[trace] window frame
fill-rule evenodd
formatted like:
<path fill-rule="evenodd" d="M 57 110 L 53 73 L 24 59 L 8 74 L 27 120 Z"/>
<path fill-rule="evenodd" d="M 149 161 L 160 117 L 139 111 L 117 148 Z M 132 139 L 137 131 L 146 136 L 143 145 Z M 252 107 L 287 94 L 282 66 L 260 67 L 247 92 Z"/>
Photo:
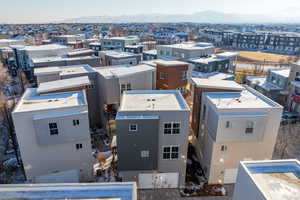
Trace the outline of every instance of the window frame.
<path fill-rule="evenodd" d="M 50 122 L 52 123 L 48 123 L 49 132 L 51 136 L 56 135 L 58 135 L 59 134 L 57 122 Z M 52 127 L 50 126 L 54 126 L 55 124 L 55 127 Z"/>
<path fill-rule="evenodd" d="M 148 150 L 141 150 L 141 158 L 149 158 L 150 156 L 150 151 Z M 147 154 L 142 154 L 145 153 Z"/>
<path fill-rule="evenodd" d="M 79 126 L 80 124 L 80 120 L 78 119 L 74 119 L 72 120 L 73 122 L 73 126 Z"/>
<path fill-rule="evenodd" d="M 83 149 L 83 144 L 81 143 L 79 143 L 75 145 L 77 150 L 82 149 Z"/>
<path fill-rule="evenodd" d="M 228 129 L 232 128 L 232 122 L 230 121 L 225 121 L 225 128 Z M 229 126 L 227 126 L 227 123 L 229 123 Z"/>
<path fill-rule="evenodd" d="M 162 160 L 179 160 L 180 149 L 180 145 L 166 145 L 162 146 Z M 172 154 L 174 154 L 172 153 L 177 154 L 177 158 L 172 158 Z M 164 152 L 165 148 L 170 148 L 170 151 L 169 152 L 165 152 L 165 150 Z M 176 149 L 176 146 L 178 150 L 177 152 L 173 151 L 175 152 L 172 151 L 173 149 L 174 146 Z M 170 158 L 164 158 L 164 154 L 165 156 L 166 154 L 170 155 L 168 157 Z"/>
<path fill-rule="evenodd" d="M 228 150 L 228 146 L 224 144 L 222 144 L 220 150 L 222 152 L 226 152 Z"/>
<path fill-rule="evenodd" d="M 245 130 L 245 134 L 253 134 L 254 133 L 254 129 L 255 123 L 252 121 L 247 121 L 246 127 Z"/>
<path fill-rule="evenodd" d="M 163 123 L 163 134 L 166 135 L 179 135 L 181 132 L 181 123 L 179 122 L 167 122 Z M 170 128 L 165 128 L 166 124 L 171 124 Z M 174 124 L 179 124 L 179 129 L 178 127 L 174 128 Z M 174 133 L 174 129 L 175 129 L 177 130 L 178 128 L 178 133 Z M 166 133 L 165 131 L 166 129 L 170 131 L 170 133 Z"/>
<path fill-rule="evenodd" d="M 129 128 L 128 126 L 129 132 L 138 132 L 138 124 L 134 123 L 129 123 Z M 134 130 L 130 129 L 133 127 L 131 126 L 135 126 L 137 128 Z"/>
<path fill-rule="evenodd" d="M 167 76 L 168 75 L 164 72 L 160 72 L 160 78 L 161 80 L 165 80 Z"/>

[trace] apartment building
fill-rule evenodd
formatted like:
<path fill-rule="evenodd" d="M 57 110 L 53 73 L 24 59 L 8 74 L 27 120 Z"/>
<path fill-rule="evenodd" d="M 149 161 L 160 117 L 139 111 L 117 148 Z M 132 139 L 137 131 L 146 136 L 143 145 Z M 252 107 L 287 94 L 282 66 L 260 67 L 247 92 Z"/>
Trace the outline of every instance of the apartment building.
<path fill-rule="evenodd" d="M 201 163 L 209 184 L 228 183 L 235 183 L 239 162 L 246 160 L 258 160 L 271 159 L 273 152 L 279 128 L 283 107 L 275 102 L 269 99 L 260 93 L 249 87 L 245 86 L 245 90 L 238 92 L 207 92 L 203 93 L 202 98 L 200 125 L 200 133 L 198 137 L 198 142 L 201 150 L 200 155 Z"/>
<path fill-rule="evenodd" d="M 101 42 L 101 46 L 102 50 L 124 50 L 125 46 L 133 45 L 137 45 L 140 41 L 140 39 L 136 36 L 126 36 L 124 37 L 116 37 L 106 38 L 102 38 L 100 42 Z"/>
<path fill-rule="evenodd" d="M 210 79 L 192 78 L 191 81 L 191 91 L 193 103 L 192 114 L 192 123 L 191 123 L 193 131 L 195 136 L 198 137 L 199 133 L 199 128 L 201 119 L 200 119 L 202 104 L 202 97 L 205 92 L 240 92 L 245 89 L 240 85 L 237 83 L 233 81 L 221 80 Z"/>
<path fill-rule="evenodd" d="M 48 94 L 39 94 L 37 89 L 33 88 L 28 88 L 22 97 L 12 113 L 13 120 L 26 176 L 28 182 L 32 183 L 65 182 L 85 182 L 93 180 L 93 176 L 92 172 L 93 162 L 88 114 L 88 106 L 86 98 L 85 91 L 78 91 Z"/>
<path fill-rule="evenodd" d="M 156 87 L 156 68 L 146 65 L 129 66 L 125 65 L 119 65 L 121 66 L 99 67 L 95 69 L 99 74 L 99 82 L 101 98 L 102 98 L 101 102 L 108 105 L 114 105 L 118 107 L 120 103 L 121 96 L 124 91 L 135 90 L 154 90 Z"/>
<path fill-rule="evenodd" d="M 249 86 L 260 92 L 271 99 L 275 101 L 283 106 L 287 106 L 287 100 L 289 92 L 288 89 L 288 81 L 290 72 L 290 68 L 286 68 L 282 69 L 273 69 L 268 71 L 267 76 L 263 77 L 259 76 L 248 76 L 246 81 Z"/>
<path fill-rule="evenodd" d="M 236 59 L 239 54 L 234 52 L 226 52 L 218 54 L 213 54 L 209 56 L 203 57 L 192 58 L 187 61 L 187 62 L 191 64 L 191 69 L 192 67 L 193 72 L 197 72 L 197 75 L 201 73 L 203 77 L 204 77 L 209 74 L 214 72 L 229 73 L 234 73 L 235 71 L 236 63 Z"/>
<path fill-rule="evenodd" d="M 189 71 L 189 64 L 185 62 L 179 61 L 174 61 L 160 60 L 156 62 L 156 89 L 161 90 L 180 90 L 183 95 L 186 95 L 188 91 L 186 89 L 187 83 L 188 85 Z"/>
<path fill-rule="evenodd" d="M 101 57 L 101 62 L 102 66 L 106 66 L 121 65 L 135 65 L 139 64 L 142 58 L 141 54 L 135 54 L 127 52 L 117 51 L 113 51 L 109 50 L 107 51 L 102 51 L 98 52 L 100 59 Z"/>
<path fill-rule="evenodd" d="M 247 161 L 241 162 L 239 167 L 237 181 L 235 187 L 233 196 L 233 200 L 297 200 L 300 198 L 300 162 L 297 160 L 274 160 L 270 161 Z"/>
<path fill-rule="evenodd" d="M 36 58 L 35 59 L 47 57 L 60 57 L 64 55 L 65 55 L 72 50 L 71 48 L 66 46 L 55 44 L 48 44 L 50 45 L 30 46 L 12 46 L 13 49 L 15 53 L 15 57 L 16 67 L 19 69 L 23 70 L 28 76 L 32 76 L 32 59 Z"/>
<path fill-rule="evenodd" d="M 125 52 L 128 52 L 136 54 L 142 54 L 143 52 L 143 45 L 127 45 L 129 46 L 125 46 L 124 49 Z"/>
<path fill-rule="evenodd" d="M 290 71 L 289 80 L 289 85 L 288 90 L 289 88 L 288 103 L 288 107 L 290 111 L 292 111 L 300 113 L 300 63 L 298 62 L 299 63 L 294 63 L 290 65 Z"/>
<path fill-rule="evenodd" d="M 201 43 L 188 42 L 184 43 L 169 45 L 158 45 L 156 49 L 157 49 L 157 56 L 158 58 L 162 58 L 166 57 L 175 59 L 176 60 L 187 61 L 192 58 L 203 57 L 212 55 L 214 52 L 214 46 L 210 43 Z"/>
<path fill-rule="evenodd" d="M 0 194 L 1 198 L 8 200 L 19 199 L 25 199 L 29 200 L 36 199 L 46 199 L 50 200 L 65 199 L 83 199 L 87 200 L 106 199 L 132 200 L 137 200 L 137 192 L 136 183 L 129 182 L 127 183 L 83 183 L 53 184 L 42 184 L 44 185 L 36 184 L 29 184 L 7 185 L 2 185 L 0 188 Z"/>
<path fill-rule="evenodd" d="M 147 50 L 149 51 L 144 51 L 143 54 L 143 59 L 144 61 L 157 59 L 157 50 Z"/>
<path fill-rule="evenodd" d="M 185 184 L 186 167 L 188 143 L 189 115 L 189 108 L 179 91 L 160 91 L 128 91 L 124 92 L 119 110 L 116 118 L 117 136 L 118 168 L 123 181 L 136 181 L 140 189 L 167 188 L 183 188 Z"/>
<path fill-rule="evenodd" d="M 70 81 L 70 84 L 76 84 L 77 80 L 71 79 L 72 78 L 83 77 L 87 76 L 89 79 L 91 84 L 86 88 L 86 95 L 88 103 L 89 113 L 90 127 L 105 127 L 105 119 L 103 115 L 103 103 L 99 101 L 102 99 L 102 94 L 99 89 L 100 88 L 98 80 L 98 73 L 95 69 L 88 65 L 75 65 L 71 66 L 49 67 L 37 68 L 34 70 L 34 74 L 36 77 L 37 83 L 40 88 L 43 83 L 50 82 L 46 85 L 50 87 L 53 85 L 53 87 L 59 87 L 61 83 L 59 80 L 64 80 L 63 83 L 66 84 Z"/>

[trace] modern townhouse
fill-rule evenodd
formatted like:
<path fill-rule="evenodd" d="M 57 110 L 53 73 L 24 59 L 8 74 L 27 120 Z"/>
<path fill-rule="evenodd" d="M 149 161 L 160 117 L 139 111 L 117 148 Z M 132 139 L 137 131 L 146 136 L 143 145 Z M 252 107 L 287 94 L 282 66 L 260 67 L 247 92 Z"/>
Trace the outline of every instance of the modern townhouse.
<path fill-rule="evenodd" d="M 289 85 L 288 90 L 289 88 L 288 102 L 287 100 L 289 110 L 292 111 L 300 113 L 300 63 L 298 62 L 299 63 L 294 63 L 290 65 L 290 71 L 289 80 Z"/>
<path fill-rule="evenodd" d="M 119 110 L 116 118 L 117 136 L 118 169 L 123 181 L 136 181 L 140 189 L 167 188 L 183 188 L 185 184 L 186 167 L 187 157 L 189 126 L 189 108 L 179 91 L 162 91 L 128 91 L 124 92 Z"/>
<path fill-rule="evenodd" d="M 188 42 L 184 43 L 169 45 L 158 45 L 156 49 L 157 49 L 157 56 L 158 58 L 162 58 L 166 57 L 176 59 L 174 60 L 188 61 L 188 59 L 200 57 L 204 57 L 209 56 L 213 54 L 215 49 L 213 45 L 210 43 L 201 43 Z"/>
<path fill-rule="evenodd" d="M 191 81 L 191 97 L 193 101 L 191 125 L 195 136 L 198 137 L 200 133 L 199 132 L 199 128 L 201 119 L 200 119 L 202 111 L 201 110 L 202 106 L 202 101 L 203 93 L 208 92 L 241 92 L 245 88 L 233 81 L 222 80 L 208 79 L 196 78 L 192 78 Z M 198 146 L 196 143 L 196 147 Z"/>
<path fill-rule="evenodd" d="M 77 34 L 75 35 L 64 35 L 56 36 L 52 37 L 52 42 L 55 43 L 56 43 L 69 46 L 71 44 L 76 43 L 80 43 L 81 41 L 81 44 L 84 39 L 85 41 L 85 35 L 83 34 Z"/>
<path fill-rule="evenodd" d="M 142 54 L 143 52 L 143 45 L 128 45 L 124 47 L 124 51 L 127 52 L 133 53 L 136 54 Z"/>
<path fill-rule="evenodd" d="M 63 83 L 68 83 L 69 80 L 72 84 L 76 84 L 76 80 L 74 83 L 71 78 L 82 77 L 87 76 L 91 83 L 86 89 L 86 93 L 88 104 L 89 112 L 90 128 L 96 128 L 105 127 L 106 120 L 103 115 L 103 103 L 101 102 L 102 96 L 99 88 L 100 88 L 98 80 L 98 73 L 95 69 L 88 65 L 76 65 L 72 66 L 48 67 L 36 68 L 34 72 L 37 82 L 38 86 L 41 86 L 43 83 L 52 82 L 47 84 L 49 86 L 53 85 L 59 87 L 60 83 L 59 80 L 64 80 Z"/>
<path fill-rule="evenodd" d="M 157 50 L 153 49 L 153 50 L 144 51 L 143 54 L 143 59 L 144 61 L 157 59 Z"/>
<path fill-rule="evenodd" d="M 260 93 L 249 87 L 245 86 L 245 90 L 238 92 L 206 92 L 202 94 L 202 100 L 198 141 L 201 150 L 200 155 L 200 160 L 207 179 L 209 184 L 228 183 L 235 183 L 239 162 L 246 160 L 258 160 L 271 159 L 276 141 L 282 113 L 284 107 L 269 99 Z"/>
<path fill-rule="evenodd" d="M 133 90 L 154 90 L 156 87 L 156 68 L 146 65 L 129 66 L 125 65 L 119 66 L 101 67 L 95 68 L 99 75 L 99 81 L 98 85 L 100 86 L 100 91 L 102 100 L 100 101 L 112 108 L 114 107 L 116 109 L 119 107 L 121 96 L 124 91 Z"/>
<path fill-rule="evenodd" d="M 239 167 L 237 180 L 235 186 L 233 197 L 233 200 L 297 200 L 300 198 L 300 162 L 297 160 L 272 160 L 267 161 L 247 161 L 241 162 Z"/>
<path fill-rule="evenodd" d="M 286 68 L 282 69 L 273 69 L 268 71 L 267 76 L 263 77 L 259 76 L 248 76 L 246 81 L 249 86 L 260 92 L 271 99 L 275 101 L 283 106 L 287 106 L 287 101 L 289 92 L 288 89 L 288 81 L 290 72 L 290 68 Z"/>
<path fill-rule="evenodd" d="M 0 194 L 1 198 L 8 200 L 19 199 L 25 199 L 29 200 L 36 199 L 46 199 L 50 200 L 65 199 L 76 199 L 95 200 L 104 199 L 133 200 L 137 200 L 137 190 L 136 183 L 131 182 L 129 183 L 74 183 L 62 184 L 58 183 L 54 184 L 30 184 L 8 185 L 2 185 L 0 188 Z"/>
<path fill-rule="evenodd" d="M 47 93 L 39 94 L 38 89 L 32 88 L 28 88 L 22 97 L 12 113 L 14 125 L 23 163 L 27 181 L 31 183 L 66 182 L 84 182 L 93 180 L 93 162 L 88 114 L 88 108 L 85 91 L 78 91 L 48 94 Z"/>
<path fill-rule="evenodd" d="M 101 57 L 101 62 L 102 66 L 106 66 L 121 65 L 135 65 L 139 64 L 142 58 L 142 55 L 140 54 L 135 54 L 127 52 L 117 51 L 107 50 L 109 51 L 100 51 L 98 52 L 100 59 Z"/>
<path fill-rule="evenodd" d="M 99 41 L 101 41 L 101 46 L 102 50 L 124 50 L 125 47 L 131 45 L 137 45 L 140 41 L 140 39 L 136 36 L 128 36 L 124 37 L 119 37 L 103 38 Z"/>
<path fill-rule="evenodd" d="M 156 89 L 161 90 L 180 90 L 183 95 L 185 95 L 188 93 L 187 88 L 188 81 L 189 77 L 189 64 L 185 62 L 179 61 L 174 61 L 160 60 L 156 62 Z"/>

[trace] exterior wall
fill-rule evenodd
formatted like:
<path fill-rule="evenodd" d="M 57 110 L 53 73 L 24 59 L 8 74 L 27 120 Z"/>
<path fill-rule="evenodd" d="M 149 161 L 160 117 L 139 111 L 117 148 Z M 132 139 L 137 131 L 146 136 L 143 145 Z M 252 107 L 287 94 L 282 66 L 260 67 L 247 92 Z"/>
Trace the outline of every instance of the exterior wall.
<path fill-rule="evenodd" d="M 88 120 L 86 115 L 80 116 L 80 118 L 86 119 L 81 121 L 80 120 L 81 134 L 86 136 L 77 140 L 68 140 L 68 142 L 59 144 L 39 144 L 36 134 L 41 134 L 36 132 L 36 128 L 38 128 L 45 131 L 49 129 L 48 124 L 44 123 L 45 127 L 40 124 L 35 124 L 33 120 L 34 116 L 43 115 L 55 114 L 58 112 L 69 113 L 76 112 L 87 112 L 87 106 L 78 106 L 76 107 L 63 108 L 54 110 L 44 110 L 28 112 L 13 112 L 12 115 L 16 132 L 17 138 L 20 148 L 21 155 L 27 179 L 30 182 L 35 182 L 35 177 L 48 174 L 71 170 L 78 170 L 80 174 L 80 180 L 85 182 L 93 179 L 92 173 L 93 159 L 91 149 L 91 142 L 90 135 L 87 122 Z M 64 130 L 70 130 L 73 125 L 72 120 L 68 123 L 59 124 L 59 135 L 65 135 Z M 77 150 L 76 148 L 76 144 L 82 144 L 84 148 Z M 49 122 L 56 122 L 56 119 L 49 119 Z"/>
<path fill-rule="evenodd" d="M 175 90 L 186 86 L 188 82 L 187 79 L 185 80 L 182 79 L 182 73 L 189 70 L 189 66 L 188 65 L 184 66 L 166 66 L 159 64 L 157 64 L 156 83 L 156 89 L 171 90 Z M 165 79 L 161 79 L 160 77 L 160 73 L 164 73 L 166 74 L 166 78 Z"/>
<path fill-rule="evenodd" d="M 122 171 L 133 170 L 157 170 L 158 154 L 158 132 L 159 118 L 155 119 L 125 119 L 117 120 L 117 132 L 118 142 L 117 146 L 118 156 L 118 170 Z M 130 132 L 129 129 L 130 124 L 137 124 L 138 128 L 137 132 Z M 145 158 L 141 157 L 141 151 L 149 151 L 149 157 Z"/>
<path fill-rule="evenodd" d="M 293 63 L 295 64 L 291 64 L 290 69 L 290 73 L 288 82 L 289 88 L 288 86 L 289 94 L 287 98 L 288 99 L 287 103 L 289 110 L 294 111 L 300 113 L 300 100 L 299 96 L 295 94 L 295 86 L 292 85 L 291 82 L 296 80 L 297 78 L 297 73 L 300 73 L 300 68 L 299 64 Z"/>
<path fill-rule="evenodd" d="M 259 200 L 267 200 L 247 173 L 244 168 L 240 165 L 239 168 L 237 177 L 237 181 L 235 185 L 233 197 L 233 200 L 239 200 L 243 199 L 244 200 L 254 200 L 252 199 Z"/>
<path fill-rule="evenodd" d="M 187 154 L 188 142 L 189 118 L 189 111 L 144 111 L 120 112 L 119 110 L 118 115 L 121 116 L 128 116 L 126 115 L 133 116 L 160 116 L 159 123 L 158 142 L 158 157 L 158 167 L 157 171 L 160 173 L 177 172 L 179 173 L 179 187 L 184 187 L 185 183 L 186 165 Z M 179 145 L 179 155 L 178 159 L 174 160 L 164 160 L 162 156 L 163 146 L 168 146 L 171 145 Z M 168 122 L 180 122 L 181 125 L 180 134 L 176 135 L 167 135 L 163 134 L 164 128 L 164 123 Z M 136 176 L 138 172 L 134 173 L 134 171 L 141 171 L 139 170 L 134 170 L 131 174 Z M 131 180 L 135 180 L 133 176 Z"/>

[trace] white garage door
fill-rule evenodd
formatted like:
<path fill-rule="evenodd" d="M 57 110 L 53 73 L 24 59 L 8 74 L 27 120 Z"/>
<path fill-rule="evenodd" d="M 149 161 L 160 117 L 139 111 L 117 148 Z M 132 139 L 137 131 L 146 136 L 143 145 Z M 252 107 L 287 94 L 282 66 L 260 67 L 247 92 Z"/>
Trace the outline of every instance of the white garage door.
<path fill-rule="evenodd" d="M 177 173 L 155 173 L 151 174 L 139 174 L 139 178 L 138 182 L 139 188 L 144 189 L 163 188 L 178 188 L 179 174 Z"/>
<path fill-rule="evenodd" d="M 238 169 L 227 169 L 225 170 L 224 179 L 224 184 L 228 184 L 235 183 L 236 181 Z"/>

